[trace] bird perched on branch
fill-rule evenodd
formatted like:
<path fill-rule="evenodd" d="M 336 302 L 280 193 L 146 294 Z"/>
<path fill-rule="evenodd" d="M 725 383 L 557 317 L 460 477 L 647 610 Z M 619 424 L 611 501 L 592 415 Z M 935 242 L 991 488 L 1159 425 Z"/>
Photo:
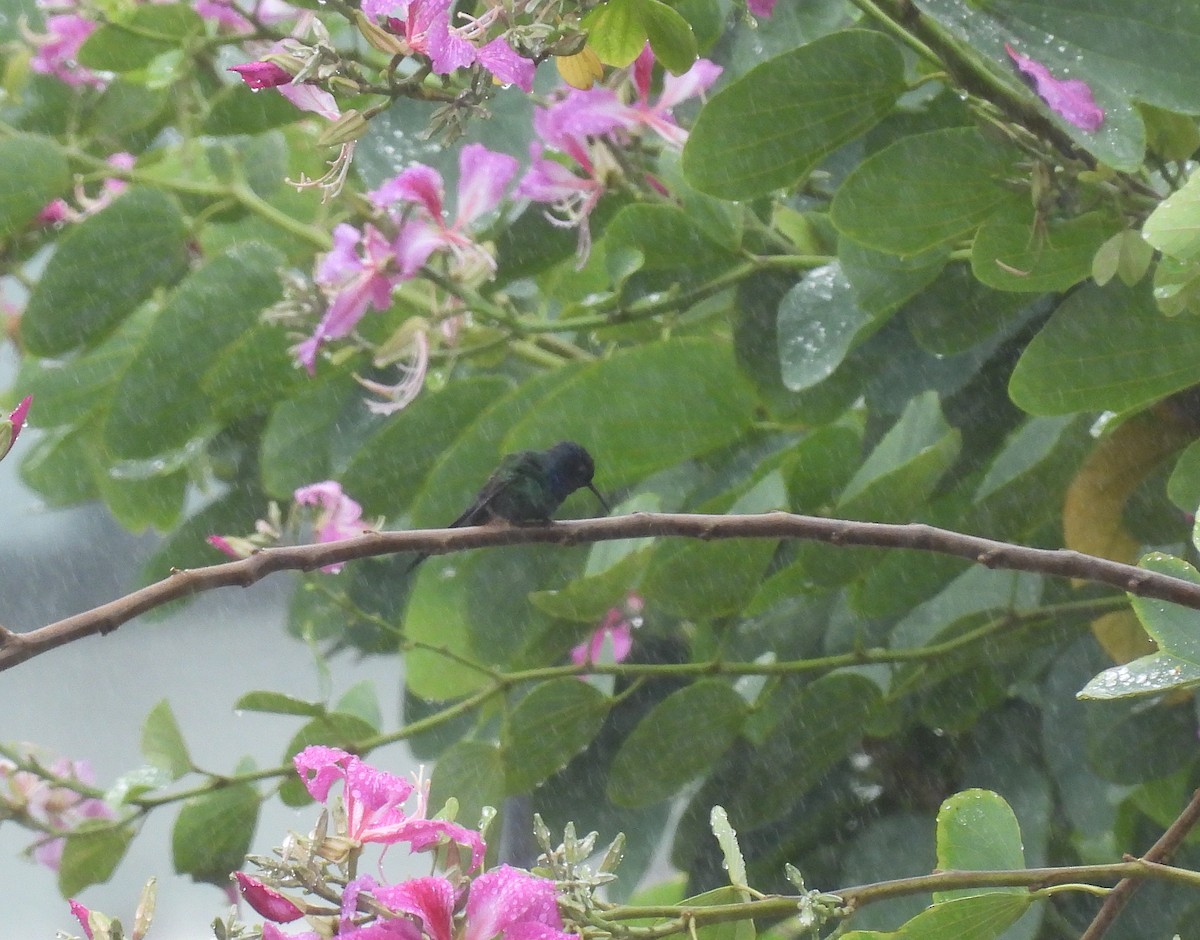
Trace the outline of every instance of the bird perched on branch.
<path fill-rule="evenodd" d="M 565 499 L 576 490 L 585 487 L 591 490 L 607 514 L 609 507 L 593 484 L 594 462 L 588 451 L 576 442 L 563 441 L 543 451 L 527 450 L 505 455 L 468 508 L 447 527 L 452 528 L 482 525 L 501 520 L 512 525 L 546 524 Z M 429 556 L 421 553 L 410 566 L 410 571 Z"/>

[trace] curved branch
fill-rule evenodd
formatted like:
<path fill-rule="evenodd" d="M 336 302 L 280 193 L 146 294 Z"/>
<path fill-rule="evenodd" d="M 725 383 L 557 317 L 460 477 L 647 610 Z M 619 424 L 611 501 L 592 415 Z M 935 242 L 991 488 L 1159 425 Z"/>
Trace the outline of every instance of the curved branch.
<path fill-rule="evenodd" d="M 528 527 L 484 527 L 367 533 L 354 539 L 311 545 L 265 549 L 248 558 L 205 568 L 176 571 L 167 578 L 107 604 L 23 634 L 0 629 L 0 672 L 47 651 L 89 635 L 109 633 L 134 617 L 178 599 L 222 587 L 252 585 L 272 573 L 291 570 L 309 571 L 331 564 L 407 551 L 437 554 L 504 545 L 542 543 L 566 545 L 645 537 L 681 537 L 702 539 L 755 538 L 814 540 L 834 545 L 910 549 L 960 557 L 990 568 L 1025 571 L 1104 584 L 1135 595 L 1155 598 L 1200 611 L 1200 584 L 1069 550 L 1036 549 L 974 536 L 922 524 L 888 524 L 824 518 L 775 512 L 758 515 L 718 515 L 641 513 L 609 518 L 578 520 Z"/>

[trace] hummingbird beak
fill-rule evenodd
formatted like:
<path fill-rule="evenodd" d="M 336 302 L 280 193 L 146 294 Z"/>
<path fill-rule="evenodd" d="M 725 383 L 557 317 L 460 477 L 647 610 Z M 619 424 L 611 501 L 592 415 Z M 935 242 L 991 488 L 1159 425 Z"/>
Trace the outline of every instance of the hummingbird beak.
<path fill-rule="evenodd" d="M 611 514 L 611 509 L 600 493 L 593 484 L 589 483 L 587 486 L 593 493 L 603 508 L 606 515 Z"/>

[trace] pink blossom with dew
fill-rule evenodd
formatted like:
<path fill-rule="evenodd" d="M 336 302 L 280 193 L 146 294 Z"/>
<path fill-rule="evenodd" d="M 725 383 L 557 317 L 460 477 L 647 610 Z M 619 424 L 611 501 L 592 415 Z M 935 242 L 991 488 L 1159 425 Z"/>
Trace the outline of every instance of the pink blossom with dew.
<path fill-rule="evenodd" d="M 93 932 L 90 926 L 89 920 L 90 916 L 90 909 L 74 899 L 68 899 L 69 909 L 79 922 L 87 940 L 93 940 Z"/>
<path fill-rule="evenodd" d="M 35 51 L 29 63 L 32 70 L 40 74 L 52 75 L 67 84 L 103 87 L 107 84 L 107 78 L 78 64 L 77 57 L 80 48 L 99 24 L 76 14 L 53 15 L 46 19 L 46 34 L 37 34 L 26 31 L 26 38 L 35 45 Z"/>
<path fill-rule="evenodd" d="M 585 157 L 586 163 L 580 164 L 586 175 L 580 176 L 562 164 L 544 156 L 544 146 L 534 141 L 530 146 L 531 166 L 516 188 L 516 195 L 537 202 L 549 204 L 552 209 L 544 214 L 551 224 L 564 228 L 577 227 L 579 231 L 577 255 L 581 262 L 587 258 L 591 244 L 589 217 L 606 190 L 606 183 L 596 172 L 589 157 Z"/>
<path fill-rule="evenodd" d="M 501 11 L 494 7 L 462 27 L 453 28 L 450 23 L 451 0 L 363 0 L 362 11 L 368 16 L 386 18 L 388 27 L 401 35 L 412 50 L 427 57 L 435 74 L 445 75 L 478 62 L 503 83 L 516 85 L 526 92 L 531 92 L 536 65 L 532 61 L 519 56 L 502 37 L 478 44 Z M 396 18 L 395 13 L 403 11 L 403 18 Z"/>
<path fill-rule="evenodd" d="M 554 882 L 506 865 L 502 865 L 474 879 L 471 885 L 465 911 L 466 925 L 462 940 L 573 940 L 574 935 L 564 932 L 557 904 L 557 888 Z"/>
<path fill-rule="evenodd" d="M 747 6 L 751 14 L 757 17 L 764 18 L 771 16 L 775 7 L 777 0 L 747 0 Z"/>
<path fill-rule="evenodd" d="M 419 164 L 406 169 L 367 195 L 370 201 L 379 208 L 389 211 L 416 209 L 407 215 L 395 242 L 395 249 L 402 273 L 411 277 L 438 249 L 447 249 L 461 264 L 473 259 L 482 261 L 489 270 L 495 270 L 495 261 L 466 231 L 482 217 L 496 209 L 519 167 L 518 160 L 508 155 L 494 152 L 479 144 L 470 144 L 461 150 L 456 213 L 453 220 L 447 221 L 444 207 L 445 187 L 441 174 L 431 167 Z"/>
<path fill-rule="evenodd" d="M 257 879 L 241 871 L 235 871 L 233 874 L 240 892 L 247 902 L 257 913 L 271 921 L 285 923 L 296 920 L 304 916 L 304 912 L 293 902 L 285 896 Z"/>
<path fill-rule="evenodd" d="M 0 459 L 4 458 L 12 450 L 24 426 L 32 400 L 32 395 L 26 395 L 6 418 L 0 420 Z"/>
<path fill-rule="evenodd" d="M 390 306 L 393 286 L 407 277 L 394 271 L 396 259 L 393 249 L 384 236 L 371 225 L 365 226 L 363 233 L 344 222 L 334 228 L 332 250 L 320 259 L 314 279 L 332 299 L 327 311 L 311 337 L 295 348 L 294 352 L 299 363 L 305 367 L 310 375 L 314 373 L 317 350 L 325 341 L 349 335 L 369 306 L 382 311 Z"/>
<path fill-rule="evenodd" d="M 1055 78 L 1046 66 L 1017 52 L 1012 46 L 1006 43 L 1005 51 L 1015 63 L 1018 71 L 1032 79 L 1036 93 L 1053 111 L 1074 126 L 1087 131 L 1097 131 L 1103 122 L 1104 112 L 1095 102 L 1092 91 L 1086 82 L 1079 80 L 1063 80 Z"/>
<path fill-rule="evenodd" d="M 321 543 L 357 537 L 369 528 L 362 523 L 360 504 L 344 494 L 340 485 L 334 481 L 324 481 L 296 489 L 293 495 L 297 505 L 318 506 L 320 511 L 314 525 L 316 540 Z M 336 573 L 342 569 L 343 562 L 323 566 L 321 570 L 328 573 Z"/>
<path fill-rule="evenodd" d="M 377 885 L 371 890 L 376 900 L 391 910 L 418 918 L 425 934 L 432 940 L 451 940 L 453 932 L 453 915 L 457 900 L 455 886 L 446 878 L 435 875 L 410 879 L 396 885 Z"/>
<path fill-rule="evenodd" d="M 634 132 L 639 127 L 647 127 L 676 148 L 681 148 L 688 139 L 688 132 L 677 124 L 671 109 L 689 98 L 704 94 L 720 76 L 722 67 L 706 59 L 698 59 L 681 77 L 668 73 L 662 80 L 662 93 L 657 101 L 650 101 L 650 88 L 654 75 L 654 54 L 648 42 L 630 70 L 637 98 L 627 105 L 612 89 L 598 88 L 572 92 L 551 108 L 551 118 L 546 122 L 558 130 L 579 137 L 621 130 Z M 541 134 L 552 146 L 554 141 Z"/>
<path fill-rule="evenodd" d="M 358 911 L 360 896 L 368 894 L 385 907 L 423 921 L 427 915 L 426 906 L 440 914 L 442 910 L 434 893 L 426 885 L 417 886 L 416 882 L 432 882 L 443 883 L 450 888 L 450 907 L 444 910 L 448 928 L 453 906 L 453 888 L 446 879 L 438 877 L 421 878 L 395 885 L 381 885 L 368 874 L 350 881 L 343 890 L 338 936 L 355 940 L 421 940 L 422 928 L 415 920 L 408 917 L 386 918 L 372 922 L 363 927 L 355 928 L 352 921 Z M 440 919 L 431 926 L 426 922 L 426 929 L 435 940 L 434 931 L 442 932 Z"/>
<path fill-rule="evenodd" d="M 341 749 L 314 745 L 297 754 L 293 762 L 310 795 L 317 801 L 325 802 L 333 783 L 343 780 L 343 803 L 346 819 L 346 837 L 356 843 L 372 842 L 390 845 L 402 842 L 410 843 L 415 852 L 438 846 L 446 839 L 470 849 L 472 870 L 482 862 L 485 846 L 479 834 L 449 821 L 425 818 L 427 807 L 427 786 L 417 787 L 405 779 L 375 768 Z M 419 796 L 416 811 L 410 815 L 403 810 L 403 805 L 414 792 Z"/>
<path fill-rule="evenodd" d="M 273 923 L 267 922 L 262 925 L 262 940 L 327 940 L 314 931 L 308 931 L 296 934 L 286 934 Z"/>
<path fill-rule="evenodd" d="M 275 63 L 264 61 L 254 61 L 230 67 L 226 70 L 237 73 L 249 88 L 256 90 L 290 84 L 293 78 L 292 74 Z"/>

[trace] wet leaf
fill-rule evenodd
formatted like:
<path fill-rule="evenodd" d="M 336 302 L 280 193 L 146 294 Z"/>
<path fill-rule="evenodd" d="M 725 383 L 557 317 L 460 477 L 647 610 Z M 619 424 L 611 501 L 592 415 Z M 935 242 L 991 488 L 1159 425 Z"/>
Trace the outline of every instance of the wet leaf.
<path fill-rule="evenodd" d="M 954 794 L 942 803 L 937 816 L 937 868 L 944 870 L 1015 870 L 1026 867 L 1020 827 L 1012 809 L 1002 797 L 990 790 L 972 789 Z M 934 892 L 934 903 L 995 891 L 1027 895 L 1026 889 L 1019 887 L 1002 887 L 994 889 L 974 888 Z"/>
<path fill-rule="evenodd" d="M 541 683 L 522 699 L 507 717 L 502 738 L 507 794 L 526 793 L 563 767 L 593 740 L 609 712 L 611 701 L 594 687 L 571 676 Z"/>

